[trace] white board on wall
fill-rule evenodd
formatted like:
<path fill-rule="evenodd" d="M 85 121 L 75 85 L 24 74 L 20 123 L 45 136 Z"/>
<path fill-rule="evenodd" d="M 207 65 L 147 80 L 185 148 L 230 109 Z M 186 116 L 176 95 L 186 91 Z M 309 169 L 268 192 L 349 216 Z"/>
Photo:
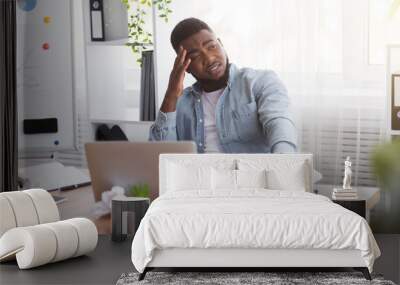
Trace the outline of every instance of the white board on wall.
<path fill-rule="evenodd" d="M 22 1 L 18 1 L 17 10 L 17 52 L 18 104 L 20 105 L 18 117 L 19 137 L 19 150 L 62 150 L 75 148 L 75 121 L 73 67 L 71 5 L 71 1 L 37 0 L 33 9 L 28 11 L 23 9 Z M 23 119 L 41 119 L 44 118 L 58 118 L 58 133 L 32 134 L 27 135 L 23 133 Z"/>

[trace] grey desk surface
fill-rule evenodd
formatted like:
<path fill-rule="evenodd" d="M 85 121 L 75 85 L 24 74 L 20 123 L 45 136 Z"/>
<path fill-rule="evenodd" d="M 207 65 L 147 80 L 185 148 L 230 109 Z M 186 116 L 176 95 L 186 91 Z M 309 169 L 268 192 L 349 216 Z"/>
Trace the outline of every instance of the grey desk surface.
<path fill-rule="evenodd" d="M 54 263 L 31 269 L 25 270 L 19 270 L 16 261 L 9 262 L 0 264 L 0 285 L 19 284 L 115 284 L 122 273 L 135 271 L 130 258 L 131 250 L 131 244 L 132 238 L 125 240 L 127 241 L 117 243 L 111 241 L 111 236 L 101 235 L 99 238 L 98 244 L 95 250 L 87 255 Z"/>

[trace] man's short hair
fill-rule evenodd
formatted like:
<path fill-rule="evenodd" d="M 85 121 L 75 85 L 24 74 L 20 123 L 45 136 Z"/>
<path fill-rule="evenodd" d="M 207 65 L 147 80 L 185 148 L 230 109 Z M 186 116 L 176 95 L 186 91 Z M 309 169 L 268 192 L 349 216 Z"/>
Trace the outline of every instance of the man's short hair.
<path fill-rule="evenodd" d="M 170 40 L 173 47 L 175 51 L 178 51 L 181 42 L 191 36 L 195 34 L 204 29 L 213 32 L 211 28 L 204 22 L 196 18 L 188 18 L 179 22 L 174 28 L 171 34 Z"/>

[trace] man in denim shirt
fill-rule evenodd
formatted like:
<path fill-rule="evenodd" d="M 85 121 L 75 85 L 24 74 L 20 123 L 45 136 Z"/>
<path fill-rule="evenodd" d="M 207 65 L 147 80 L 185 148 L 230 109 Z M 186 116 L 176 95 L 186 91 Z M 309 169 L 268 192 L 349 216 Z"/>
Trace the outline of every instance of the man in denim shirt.
<path fill-rule="evenodd" d="M 256 70 L 248 68 L 239 69 L 233 64 L 229 64 L 227 55 L 221 43 L 207 24 L 195 18 L 188 18 L 177 24 L 171 35 L 171 43 L 177 54 L 173 68 L 170 75 L 168 87 L 155 123 L 150 127 L 150 140 L 195 140 L 199 153 L 210 152 L 241 153 L 291 153 L 296 151 L 296 130 L 288 110 L 289 100 L 286 89 L 275 73 L 271 71 Z M 198 81 L 190 87 L 183 89 L 183 82 L 186 71 L 191 73 Z"/>

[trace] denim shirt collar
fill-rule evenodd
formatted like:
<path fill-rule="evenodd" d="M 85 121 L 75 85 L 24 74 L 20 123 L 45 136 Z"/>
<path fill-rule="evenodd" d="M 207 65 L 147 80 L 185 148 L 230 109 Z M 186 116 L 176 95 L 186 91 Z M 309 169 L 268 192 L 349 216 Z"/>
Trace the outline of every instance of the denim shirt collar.
<path fill-rule="evenodd" d="M 227 87 L 230 89 L 232 85 L 234 79 L 237 72 L 237 67 L 232 63 L 230 63 L 229 66 L 229 74 L 228 78 Z M 202 89 L 200 85 L 200 82 L 196 81 L 191 87 L 191 90 L 193 94 L 197 97 L 201 95 L 202 91 Z"/>

